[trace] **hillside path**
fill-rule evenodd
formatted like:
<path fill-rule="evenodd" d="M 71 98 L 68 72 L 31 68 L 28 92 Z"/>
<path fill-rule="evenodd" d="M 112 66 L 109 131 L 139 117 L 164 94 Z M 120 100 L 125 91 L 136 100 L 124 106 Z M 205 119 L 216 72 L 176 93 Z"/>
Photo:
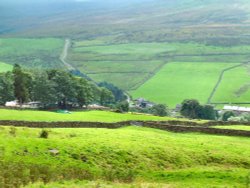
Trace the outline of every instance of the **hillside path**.
<path fill-rule="evenodd" d="M 68 52 L 68 51 L 71 45 L 71 40 L 69 39 L 65 39 L 65 43 L 62 53 L 61 52 L 60 59 L 61 61 L 65 66 L 68 70 L 75 70 L 75 69 L 71 64 L 67 63 L 66 58 L 67 60 Z"/>

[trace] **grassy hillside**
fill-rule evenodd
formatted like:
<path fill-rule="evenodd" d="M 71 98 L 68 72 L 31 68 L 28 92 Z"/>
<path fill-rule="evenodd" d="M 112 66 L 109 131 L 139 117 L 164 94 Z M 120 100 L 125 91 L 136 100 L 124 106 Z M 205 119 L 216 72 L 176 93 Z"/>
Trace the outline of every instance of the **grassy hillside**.
<path fill-rule="evenodd" d="M 62 67 L 59 57 L 63 48 L 64 44 L 64 40 L 52 38 L 31 39 L 17 38 L 0 38 L 0 61 L 7 62 L 11 64 L 15 64 L 16 63 L 24 66 L 27 68 L 58 68 Z"/>
<path fill-rule="evenodd" d="M 0 72 L 2 72 L 11 71 L 12 69 L 12 65 L 7 64 L 2 62 L 0 62 Z"/>
<path fill-rule="evenodd" d="M 147 42 L 158 41 L 187 41 L 187 39 L 194 41 L 205 41 L 211 43 L 223 44 L 232 43 L 249 43 L 249 36 L 243 34 L 247 33 L 249 25 L 249 5 L 247 0 L 227 0 L 212 1 L 210 0 L 198 1 L 190 0 L 164 1 L 160 0 L 120 1 L 109 0 L 104 3 L 101 1 L 82 1 L 64 0 L 64 5 L 57 1 L 42 3 L 34 3 L 30 2 L 30 6 L 26 3 L 20 3 L 9 8 L 8 3 L 1 2 L 3 10 L 0 15 L 2 18 L 0 34 L 5 35 L 40 36 L 60 36 L 67 37 L 72 36 L 76 38 L 92 39 L 98 36 L 116 35 L 120 41 L 142 41 Z M 46 13 L 42 10 L 47 9 Z"/>
<path fill-rule="evenodd" d="M 65 68 L 58 58 L 63 48 L 63 40 L 68 37 L 73 42 L 67 58 L 67 62 L 97 82 L 107 81 L 138 96 L 148 98 L 148 95 L 140 96 L 148 91 L 142 91 L 145 85 L 149 85 L 157 73 L 162 74 L 166 69 L 161 69 L 168 62 L 212 62 L 241 63 L 249 61 L 250 38 L 248 34 L 250 26 L 250 3 L 245 0 L 221 0 L 217 1 L 213 0 L 196 1 L 192 0 L 162 1 L 163 0 L 123 1 L 108 0 L 108 2 L 96 1 L 77 1 L 65 0 L 63 4 L 59 1 L 34 3 L 13 4 L 9 5 L 5 2 L 1 2 L 3 9 L 0 13 L 1 21 L 0 34 L 2 38 L 0 42 L 0 60 L 11 64 L 18 63 L 27 67 L 44 68 Z M 249 84 L 241 79 L 249 79 L 246 72 L 240 71 L 231 74 L 240 74 L 243 78 L 237 78 L 231 88 L 225 85 L 225 79 L 218 89 L 218 93 L 214 96 L 212 102 L 222 102 L 236 102 L 249 101 Z M 197 90 L 194 95 L 190 95 L 189 85 L 178 87 L 173 84 L 168 84 L 172 91 L 187 90 L 187 95 L 181 94 L 180 98 L 196 98 L 204 102 L 210 93 L 211 85 L 216 84 L 215 75 L 207 79 L 205 75 L 201 80 L 207 80 L 208 88 Z M 166 101 L 165 98 L 170 94 L 166 92 L 157 94 L 150 98 L 157 102 L 166 102 L 173 106 L 181 99 Z M 199 87 L 200 83 L 193 80 L 192 86 Z M 167 80 L 179 80 L 172 75 Z M 218 66 L 214 74 L 218 74 Z M 176 76 L 181 68 L 177 69 Z M 155 85 L 161 85 L 158 81 Z M 162 95 L 167 96 L 162 99 Z"/>
<path fill-rule="evenodd" d="M 171 187 L 234 187 L 245 188 L 250 166 L 249 151 L 248 149 L 250 142 L 249 138 L 244 138 L 195 134 L 179 134 L 146 128 L 136 127 L 130 127 L 113 130 L 101 129 L 49 129 L 49 139 L 38 138 L 40 129 L 2 127 L 0 132 L 1 162 L 0 176 L 5 175 L 5 183 L 14 182 L 19 185 L 21 182 L 38 181 L 43 181 L 47 182 L 54 181 L 83 179 L 92 180 L 102 180 L 122 182 L 145 182 L 162 183 Z M 77 182 L 69 187 L 81 187 L 84 183 Z M 51 150 L 56 150 L 59 154 L 53 154 Z M 4 182 L 0 181 L 3 186 Z M 57 184 L 52 184 L 50 187 Z"/>
<path fill-rule="evenodd" d="M 150 43 L 120 43 L 113 37 L 108 36 L 93 40 L 78 41 L 74 41 L 72 49 L 69 54 L 68 61 L 80 70 L 96 81 L 108 81 L 126 90 L 134 90 L 144 83 L 158 71 L 168 62 L 174 61 L 185 62 L 217 62 L 238 63 L 247 61 L 248 52 L 250 47 L 246 45 L 236 46 L 230 46 L 226 47 L 200 44 L 198 43 L 158 43 L 154 42 Z"/>
<path fill-rule="evenodd" d="M 56 182 L 50 183 L 45 185 L 44 183 L 37 183 L 26 186 L 25 188 L 36 188 L 40 187 L 45 188 L 83 188 L 83 187 L 92 188 L 100 187 L 105 188 L 143 188 L 147 187 L 154 188 L 165 188 L 174 187 L 169 184 L 165 183 L 145 183 L 147 182 L 139 183 L 117 183 L 101 181 L 64 181 L 60 182 Z"/>
<path fill-rule="evenodd" d="M 128 114 L 123 114 L 105 111 L 92 111 L 72 112 L 69 114 L 64 114 L 53 112 L 41 111 L 19 110 L 10 110 L 0 109 L 0 120 L 12 120 L 33 121 L 49 121 L 47 122 L 56 121 L 80 121 L 101 122 L 115 122 L 131 120 L 169 120 L 174 118 L 164 117 L 160 117 L 148 115 L 140 115 L 132 114 L 126 113 Z"/>
<path fill-rule="evenodd" d="M 230 63 L 203 63 L 195 62 L 197 63 L 183 62 L 173 62 L 168 64 L 150 80 L 143 85 L 137 90 L 130 93 L 135 97 L 144 97 L 149 100 L 158 102 L 159 103 L 164 103 L 170 106 L 170 107 L 174 107 L 176 104 L 180 104 L 184 99 L 192 98 L 197 99 L 203 103 L 206 103 L 210 94 L 212 91 L 217 81 L 222 70 L 235 64 Z"/>

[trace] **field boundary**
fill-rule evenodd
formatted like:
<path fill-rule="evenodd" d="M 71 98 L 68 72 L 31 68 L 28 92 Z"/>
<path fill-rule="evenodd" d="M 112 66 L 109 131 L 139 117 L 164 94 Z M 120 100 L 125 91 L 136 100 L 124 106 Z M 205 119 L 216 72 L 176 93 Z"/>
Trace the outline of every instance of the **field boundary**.
<path fill-rule="evenodd" d="M 170 62 L 165 62 L 163 63 L 157 67 L 151 72 L 149 72 L 147 76 L 141 81 L 132 86 L 127 90 L 129 91 L 134 91 L 136 90 L 143 85 L 157 74 L 165 65 L 169 63 Z"/>
<path fill-rule="evenodd" d="M 110 72 L 112 71 L 105 71 L 101 72 L 86 72 L 86 74 L 90 75 L 94 74 L 92 75 L 99 74 L 129 74 L 127 73 L 136 74 L 151 74 L 151 72 L 136 71 L 132 71 L 128 72 L 124 71 L 117 72 L 119 71 Z"/>
<path fill-rule="evenodd" d="M 209 97 L 207 103 L 210 104 L 211 104 L 211 101 L 215 94 L 217 90 L 223 79 L 225 72 L 226 72 L 233 69 L 240 67 L 248 63 L 240 63 L 242 64 L 231 66 L 233 67 L 229 67 L 222 70 L 222 72 L 221 72 L 218 80 Z"/>
<path fill-rule="evenodd" d="M 250 131 L 239 130 L 225 129 L 221 129 L 208 127 L 196 126 L 198 127 L 188 126 L 177 126 L 165 124 L 157 123 L 153 123 L 155 124 L 145 124 L 144 127 L 146 127 L 158 129 L 165 130 L 173 132 L 181 133 L 192 132 L 196 132 L 201 133 L 218 135 L 233 136 L 239 136 L 250 137 Z"/>
<path fill-rule="evenodd" d="M 18 121 L 1 120 L 0 123 L 1 126 L 27 127 L 32 128 L 102 128 L 115 129 L 124 127 L 129 126 L 137 126 L 157 129 L 169 131 L 174 132 L 179 132 L 183 133 L 188 132 L 195 132 L 202 133 L 219 135 L 234 136 L 239 136 L 250 137 L 250 131 L 240 130 L 225 129 L 211 128 L 211 126 L 218 126 L 241 125 L 250 126 L 250 122 L 227 122 L 213 121 L 204 123 L 200 123 L 188 121 L 126 121 L 110 123 L 100 122 L 42 122 Z"/>

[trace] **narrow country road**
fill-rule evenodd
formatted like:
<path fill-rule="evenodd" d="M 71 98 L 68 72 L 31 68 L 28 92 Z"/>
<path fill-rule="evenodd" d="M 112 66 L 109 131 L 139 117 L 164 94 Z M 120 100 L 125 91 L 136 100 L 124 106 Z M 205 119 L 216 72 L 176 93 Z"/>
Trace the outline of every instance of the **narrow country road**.
<path fill-rule="evenodd" d="M 130 96 L 127 92 L 123 92 L 124 94 L 127 98 L 127 102 L 130 103 L 132 100 Z"/>
<path fill-rule="evenodd" d="M 61 56 L 60 54 L 60 59 L 61 61 L 65 66 L 68 70 L 75 70 L 75 68 L 66 61 L 68 55 L 68 51 L 71 45 L 71 40 L 69 39 L 65 39 L 65 43 Z"/>

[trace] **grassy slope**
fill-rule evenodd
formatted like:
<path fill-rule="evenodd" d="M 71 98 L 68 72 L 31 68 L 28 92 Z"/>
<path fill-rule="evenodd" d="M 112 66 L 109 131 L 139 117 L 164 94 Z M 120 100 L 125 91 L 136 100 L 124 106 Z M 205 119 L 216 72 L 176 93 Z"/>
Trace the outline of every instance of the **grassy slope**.
<path fill-rule="evenodd" d="M 40 172 L 46 176 L 42 179 L 55 181 L 61 178 L 61 175 L 65 176 L 64 180 L 73 178 L 96 179 L 128 181 L 132 180 L 142 182 L 164 183 L 181 187 L 232 187 L 243 188 L 246 184 L 246 177 L 248 174 L 250 166 L 250 152 L 249 148 L 250 138 L 244 138 L 195 134 L 180 134 L 145 128 L 135 127 L 128 127 L 115 130 L 99 129 L 51 129 L 49 135 L 49 139 L 43 139 L 37 138 L 41 129 L 17 128 L 15 138 L 9 133 L 11 129 L 7 127 L 2 127 L 0 133 L 0 146 L 3 154 L 1 157 L 3 162 L 10 165 L 19 164 L 26 178 L 22 178 L 22 181 L 27 180 L 32 173 L 34 179 L 41 176 Z M 1 168 L 0 172 L 7 170 L 10 174 L 13 170 L 13 178 L 19 178 L 21 174 L 15 174 L 14 168 Z M 59 155 L 54 156 L 49 153 L 50 148 L 59 150 Z M 81 187 L 81 184 L 76 183 L 75 187 Z M 81 173 L 84 169 L 88 174 Z"/>
<path fill-rule="evenodd" d="M 219 77 L 219 75 L 224 68 L 232 66 L 234 64 L 226 63 L 203 63 L 175 62 L 167 64 L 159 73 L 157 73 L 154 77 L 139 88 L 138 90 L 131 92 L 132 96 L 137 97 L 144 97 L 149 100 L 155 101 L 159 103 L 164 103 L 170 106 L 170 107 L 174 107 L 176 104 L 180 104 L 184 99 L 192 98 L 197 99 L 203 103 L 206 103 L 210 93 L 211 93 Z"/>
<path fill-rule="evenodd" d="M 70 188 L 84 188 L 82 187 L 90 188 L 94 188 L 102 186 L 100 187 L 102 188 L 147 188 L 145 187 L 154 188 L 172 188 L 173 186 L 169 184 L 165 183 L 148 183 L 144 182 L 134 183 L 123 183 L 115 182 L 117 183 L 112 182 L 108 182 L 102 181 L 98 180 L 100 181 L 66 181 L 56 182 L 50 183 L 45 185 L 44 183 L 39 183 L 31 184 L 25 187 L 26 188 Z"/>
<path fill-rule="evenodd" d="M 135 89 L 142 84 L 144 85 L 135 91 L 131 92 L 134 97 L 144 97 L 156 102 L 166 103 L 172 107 L 179 103 L 184 99 L 191 98 L 200 99 L 203 103 L 207 101 L 208 97 L 216 83 L 222 69 L 233 65 L 232 63 L 247 61 L 247 54 L 249 50 L 249 46 L 244 45 L 227 47 L 207 45 L 195 43 L 136 43 L 116 44 L 109 35 L 107 38 L 103 37 L 99 39 L 84 41 L 76 41 L 69 58 L 75 66 L 80 68 L 82 71 L 87 73 L 90 77 L 98 82 L 105 81 L 111 82 L 121 88 L 128 90 Z M 214 64 L 209 64 L 206 68 L 203 64 L 192 68 L 189 63 L 185 65 L 181 64 L 170 70 L 163 69 L 152 79 L 145 83 L 146 79 L 153 75 L 154 70 L 160 65 L 172 60 L 185 63 L 188 61 L 191 62 L 214 62 Z M 226 89 L 220 89 L 218 96 L 222 96 L 220 93 L 224 94 L 226 90 L 227 96 L 226 102 L 234 102 L 239 100 L 231 93 L 233 92 Z M 235 88 L 235 86 L 242 87 L 241 80 L 234 80 L 234 84 L 231 87 Z M 249 96 L 246 91 L 242 96 L 249 100 Z M 224 62 L 231 63 L 224 66 L 217 62 Z M 217 102 L 217 93 L 213 102 Z M 243 75 L 236 72 L 234 74 Z M 169 64 L 164 67 L 169 67 Z M 160 64 L 153 64 L 157 62 Z M 160 92 L 153 92 L 156 90 Z"/>
<path fill-rule="evenodd" d="M 2 62 L 0 62 L 0 72 L 2 72 L 11 71 L 12 69 L 12 65 L 7 64 Z"/>
<path fill-rule="evenodd" d="M 160 66 L 163 62 L 161 61 L 114 61 L 93 61 L 89 62 L 78 62 L 78 64 L 74 64 L 79 68 L 83 70 L 88 74 L 97 73 L 118 73 L 116 72 L 131 73 L 135 72 L 138 73 L 148 73 L 153 71 L 156 67 Z"/>
<path fill-rule="evenodd" d="M 243 130 L 250 131 L 250 126 L 238 125 L 234 125 L 236 126 L 214 126 L 214 128 L 227 129 L 239 130 Z"/>
<path fill-rule="evenodd" d="M 148 115 L 123 114 L 111 112 L 103 111 L 93 111 L 77 112 L 73 112 L 70 114 L 62 114 L 53 112 L 41 111 L 33 111 L 25 110 L 21 111 L 17 110 L 8 110 L 0 109 L 0 120 L 13 120 L 34 121 L 81 121 L 102 122 L 116 122 L 130 120 L 169 120 L 174 118 L 164 117 L 160 117 Z"/>
<path fill-rule="evenodd" d="M 98 74 L 88 74 L 89 78 L 90 77 L 97 82 L 101 82 L 105 81 L 111 83 L 120 88 L 123 88 L 123 90 L 127 90 L 139 87 L 141 82 L 142 84 L 144 80 L 148 75 L 147 73 L 108 73 L 100 73 Z"/>
<path fill-rule="evenodd" d="M 207 45 L 195 43 L 137 43 L 119 44 L 99 45 L 95 46 L 95 45 L 91 46 L 88 42 L 88 45 L 84 46 L 79 46 L 79 45 L 74 48 L 74 52 L 90 52 L 102 54 L 104 55 L 109 54 L 124 54 L 145 55 L 145 52 L 147 56 L 148 56 L 161 53 L 171 53 L 177 52 L 177 54 L 194 54 L 198 55 L 205 54 L 220 54 L 243 53 L 247 54 L 250 48 L 250 46 L 245 46 L 243 45 L 239 46 L 227 47 Z M 83 41 L 80 42 L 83 43 Z"/>
<path fill-rule="evenodd" d="M 248 67 L 240 67 L 226 72 L 218 89 L 213 99 L 212 98 L 212 102 L 249 102 L 250 104 L 250 76 L 249 71 L 250 70 L 246 69 L 250 67 L 248 64 Z"/>
<path fill-rule="evenodd" d="M 135 89 L 149 79 L 159 67 L 170 61 L 183 62 L 225 62 L 229 63 L 243 62 L 247 61 L 247 56 L 250 46 L 245 45 L 233 46 L 229 46 L 225 47 L 221 46 L 206 45 L 197 43 L 169 43 L 165 42 L 159 43 L 155 42 L 149 43 L 117 43 L 114 36 L 107 36 L 106 38 L 102 37 L 91 40 L 75 41 L 69 56 L 68 60 L 82 71 L 89 75 L 90 77 L 98 82 L 103 81 L 107 81 L 112 83 L 125 90 L 131 90 Z M 213 83 L 215 86 L 215 79 Z"/>
<path fill-rule="evenodd" d="M 57 68 L 61 66 L 60 64 L 59 57 L 64 45 L 64 40 L 52 38 L 29 39 L 19 38 L 6 38 L 4 39 L 0 39 L 0 60 L 14 64 L 15 63 L 17 63 L 25 66 L 31 68 L 29 67 L 38 68 L 46 68 L 57 67 Z"/>

